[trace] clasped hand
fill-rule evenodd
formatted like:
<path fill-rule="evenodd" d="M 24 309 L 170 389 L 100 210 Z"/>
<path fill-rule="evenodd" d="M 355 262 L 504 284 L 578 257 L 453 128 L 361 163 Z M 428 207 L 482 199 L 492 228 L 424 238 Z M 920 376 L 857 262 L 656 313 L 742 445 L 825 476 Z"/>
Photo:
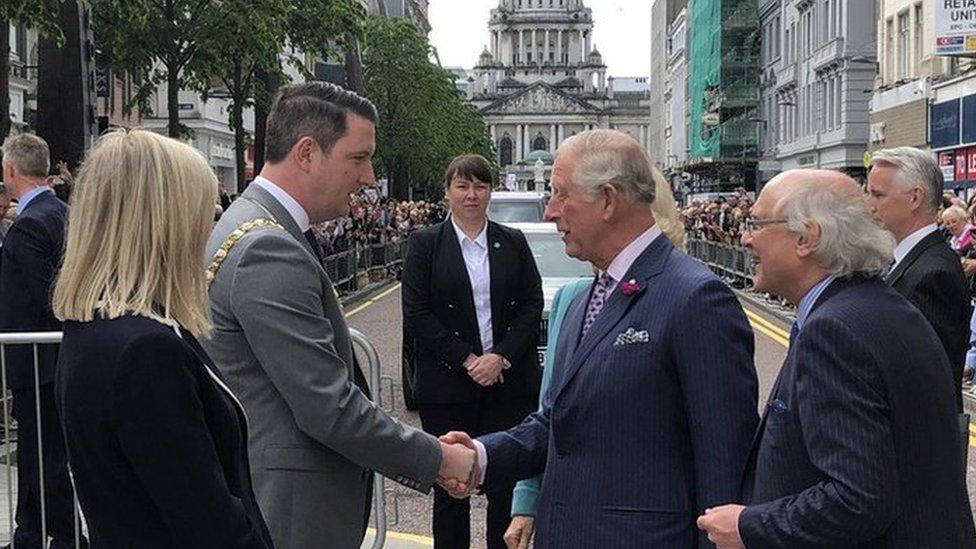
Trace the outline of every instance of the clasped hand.
<path fill-rule="evenodd" d="M 440 442 L 442 453 L 442 460 L 437 483 L 454 498 L 461 499 L 467 498 L 477 487 L 480 477 L 480 471 L 477 464 L 477 454 L 473 440 L 464 432 L 452 431 L 441 437 Z"/>
<path fill-rule="evenodd" d="M 473 354 L 468 356 L 463 365 L 468 372 L 469 376 L 478 384 L 486 387 L 492 385 L 497 382 L 504 382 L 502 371 L 504 368 L 504 359 L 500 355 L 493 353 L 488 353 L 479 357 Z"/>

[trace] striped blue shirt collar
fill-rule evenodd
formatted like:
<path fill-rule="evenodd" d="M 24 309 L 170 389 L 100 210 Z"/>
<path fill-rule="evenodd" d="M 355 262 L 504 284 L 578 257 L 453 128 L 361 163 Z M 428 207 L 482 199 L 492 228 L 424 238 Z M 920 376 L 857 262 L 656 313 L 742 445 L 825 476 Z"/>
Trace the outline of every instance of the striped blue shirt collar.
<path fill-rule="evenodd" d="M 43 186 L 37 187 L 33 189 L 18 199 L 17 212 L 18 216 L 24 211 L 29 203 L 38 196 L 49 191 L 53 193 L 53 190 L 50 186 L 44 185 Z"/>
<path fill-rule="evenodd" d="M 834 281 L 838 276 L 830 274 L 815 285 L 807 292 L 801 300 L 798 306 L 796 320 L 795 324 L 797 329 L 801 329 L 817 300 L 830 283 Z"/>

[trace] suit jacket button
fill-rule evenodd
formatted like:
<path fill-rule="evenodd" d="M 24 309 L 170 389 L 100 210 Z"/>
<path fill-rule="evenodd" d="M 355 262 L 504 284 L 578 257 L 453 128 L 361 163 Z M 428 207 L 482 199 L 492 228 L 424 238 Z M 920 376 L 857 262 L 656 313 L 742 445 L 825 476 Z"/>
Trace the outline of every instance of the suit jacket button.
<path fill-rule="evenodd" d="M 514 306 L 516 304 L 516 300 L 515 302 L 514 300 L 510 302 L 510 305 Z"/>
<path fill-rule="evenodd" d="M 459 336 L 459 332 L 455 331 L 454 334 L 455 336 Z"/>
<path fill-rule="evenodd" d="M 453 304 L 449 304 L 447 305 L 448 309 L 453 309 L 454 307 L 454 305 Z"/>

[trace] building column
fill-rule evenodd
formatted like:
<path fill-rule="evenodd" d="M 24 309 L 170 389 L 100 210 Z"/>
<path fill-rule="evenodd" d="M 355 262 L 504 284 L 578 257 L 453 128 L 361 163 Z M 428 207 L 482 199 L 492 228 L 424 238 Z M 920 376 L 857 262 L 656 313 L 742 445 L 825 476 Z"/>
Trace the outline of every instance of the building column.
<path fill-rule="evenodd" d="M 587 53 L 583 50 L 585 45 L 584 30 L 580 29 L 578 33 L 579 35 L 579 44 L 577 49 L 580 51 L 580 56 L 581 62 L 585 62 Z"/>
<path fill-rule="evenodd" d="M 562 144 L 565 139 L 565 128 L 564 124 L 559 124 L 557 127 L 557 150 Z"/>
<path fill-rule="evenodd" d="M 592 50 L 592 32 L 585 32 L 585 46 L 584 59 Z"/>
<path fill-rule="evenodd" d="M 544 54 L 543 63 L 547 62 L 549 58 L 550 50 L 549 41 L 550 43 L 550 30 L 546 28 L 544 38 L 545 42 L 544 43 Z"/>
<path fill-rule="evenodd" d="M 641 146 L 646 148 L 647 144 L 647 127 L 644 125 L 639 125 L 639 142 Z"/>
<path fill-rule="evenodd" d="M 492 142 L 497 145 L 496 126 L 495 124 L 491 124 L 489 127 L 490 135 Z"/>
<path fill-rule="evenodd" d="M 524 64 L 526 56 L 525 57 L 524 34 L 524 30 L 519 28 L 519 42 L 517 58 L 519 64 Z"/>
<path fill-rule="evenodd" d="M 560 28 L 557 32 L 557 65 L 562 63 L 563 45 L 562 40 L 563 42 L 563 30 Z"/>
<path fill-rule="evenodd" d="M 522 160 L 523 138 L 523 125 L 520 124 L 516 126 L 516 148 L 514 156 L 514 162 L 518 162 Z"/>
<path fill-rule="evenodd" d="M 533 58 L 533 62 L 538 64 L 539 58 L 538 47 L 537 40 L 536 29 L 531 29 L 531 50 Z"/>
<path fill-rule="evenodd" d="M 549 148 L 549 152 L 554 155 L 557 147 L 556 142 L 557 138 L 556 131 L 556 125 L 551 123 L 550 128 L 550 135 Z"/>

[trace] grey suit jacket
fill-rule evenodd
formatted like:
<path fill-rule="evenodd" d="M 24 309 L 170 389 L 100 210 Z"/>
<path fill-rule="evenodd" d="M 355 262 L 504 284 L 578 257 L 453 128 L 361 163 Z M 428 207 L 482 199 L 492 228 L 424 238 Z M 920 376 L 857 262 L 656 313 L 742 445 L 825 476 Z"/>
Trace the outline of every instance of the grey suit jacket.
<path fill-rule="evenodd" d="M 277 547 L 290 549 L 359 548 L 364 534 L 370 469 L 420 491 L 430 491 L 442 460 L 437 439 L 397 422 L 374 404 L 355 386 L 353 355 L 349 332 L 330 280 L 294 220 L 269 192 L 253 184 L 223 215 L 213 232 L 207 247 L 207 264 L 228 235 L 246 221 L 272 216 L 285 230 L 273 227 L 261 228 L 245 234 L 225 259 L 209 291 L 216 335 L 204 344 L 228 384 L 243 403 L 249 418 L 249 454 L 255 494 Z"/>

